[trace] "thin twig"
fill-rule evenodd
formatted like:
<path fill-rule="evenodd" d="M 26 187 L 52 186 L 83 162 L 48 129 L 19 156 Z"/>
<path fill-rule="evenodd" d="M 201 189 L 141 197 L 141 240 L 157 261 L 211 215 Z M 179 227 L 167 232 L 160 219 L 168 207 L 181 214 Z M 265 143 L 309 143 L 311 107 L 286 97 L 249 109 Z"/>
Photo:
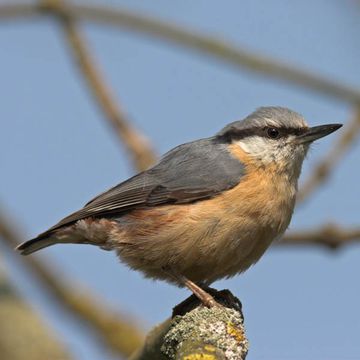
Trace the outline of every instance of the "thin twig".
<path fill-rule="evenodd" d="M 39 15 L 50 12 L 62 21 L 68 42 L 79 67 L 87 82 L 97 102 L 100 106 L 105 114 L 111 125 L 115 130 L 118 136 L 126 146 L 133 157 L 134 164 L 137 170 L 144 170 L 154 163 L 156 157 L 153 149 L 148 139 L 131 125 L 123 112 L 114 100 L 110 90 L 105 83 L 88 50 L 83 36 L 81 35 L 68 11 L 68 7 L 63 5 L 60 1 L 54 0 L 45 0 L 37 4 L 12 4 L 0 5 L 0 19 L 10 19 L 27 17 Z"/>
<path fill-rule="evenodd" d="M 129 316 L 123 317 L 104 306 L 104 302 L 85 291 L 81 291 L 78 286 L 64 285 L 71 283 L 68 281 L 60 281 L 54 270 L 53 265 L 51 267 L 34 256 L 21 257 L 21 258 L 53 296 L 62 305 L 72 312 L 77 318 L 88 323 L 96 332 L 103 341 L 109 345 L 111 349 L 123 356 L 128 356 L 142 344 L 143 336 L 142 331 L 135 325 L 135 321 L 131 320 Z M 0 208 L 0 238 L 11 250 L 19 244 L 23 239 L 17 232 L 14 224 L 18 224 L 18 222 L 10 221 Z"/>
<path fill-rule="evenodd" d="M 124 142 L 133 158 L 137 170 L 144 170 L 155 162 L 156 157 L 149 140 L 142 134 L 132 126 L 126 118 L 124 112 L 120 108 L 118 104 L 113 98 L 110 89 L 106 84 L 104 79 L 91 56 L 86 44 L 85 38 L 80 32 L 74 19 L 71 14 L 67 9 L 67 4 L 59 0 L 41 1 L 44 10 L 49 11 L 59 19 L 63 27 L 64 33 L 71 50 L 79 69 L 85 78 L 94 97 L 122 141 Z"/>
<path fill-rule="evenodd" d="M 19 18 L 26 18 L 34 16 L 38 16 L 42 14 L 39 10 L 39 7 L 35 4 L 23 3 L 13 4 L 13 2 L 11 5 L 9 0 L 9 4 L 1 4 L 0 7 L 0 20 L 11 20 Z"/>
<path fill-rule="evenodd" d="M 253 53 L 223 40 L 200 33 L 194 30 L 186 30 L 179 26 L 151 17 L 139 14 L 118 8 L 94 6 L 68 3 L 66 8 L 68 14 L 74 18 L 97 22 L 102 24 L 118 26 L 124 28 L 176 44 L 180 45 L 198 52 L 204 53 L 241 69 L 245 69 L 315 91 L 349 103 L 360 104 L 360 90 L 333 80 L 328 79 L 319 75 L 279 61 L 263 55 Z M 27 15 L 22 12 L 10 11 L 9 7 L 16 5 L 2 5 L 0 9 L 0 13 L 6 10 L 7 14 L 11 13 L 13 18 Z M 43 11 L 44 7 L 38 7 L 39 11 Z M 52 4 L 52 11 L 57 11 Z M 55 0 L 47 2 L 54 4 Z M 0 15 L 0 19 L 5 16 Z"/>
<path fill-rule="evenodd" d="M 331 173 L 343 157 L 358 138 L 360 133 L 360 108 L 358 108 L 351 122 L 344 127 L 342 134 L 331 148 L 324 158 L 316 165 L 314 170 L 312 171 L 309 179 L 304 184 L 300 190 L 297 199 L 298 204 L 302 202 L 306 199 L 322 184 L 330 177 Z"/>
<path fill-rule="evenodd" d="M 300 86 L 352 103 L 360 104 L 360 90 L 323 77 L 317 74 L 303 70 L 296 66 L 290 65 L 260 54 L 256 54 L 220 39 L 200 33 L 193 29 L 187 31 L 182 27 L 151 17 L 120 9 L 75 4 L 70 7 L 71 14 L 76 17 L 97 22 L 104 24 L 109 24 L 122 27 L 174 43 L 199 52 L 205 53 L 239 68 L 246 69 Z"/>
<path fill-rule="evenodd" d="M 287 233 L 281 241 L 275 243 L 273 244 L 277 246 L 312 245 L 317 245 L 321 247 L 326 247 L 330 249 L 334 250 L 349 244 L 356 243 L 360 242 L 360 228 L 349 229 L 343 228 L 333 224 L 328 224 L 317 229 L 304 231 L 291 232 Z"/>
<path fill-rule="evenodd" d="M 121 140 L 126 146 L 133 158 L 134 163 L 137 170 L 144 170 L 155 162 L 156 157 L 149 140 L 131 125 L 123 112 L 114 99 L 109 88 L 106 84 L 88 49 L 84 36 L 81 33 L 76 23 L 67 9 L 67 5 L 61 1 L 51 0 L 41 1 L 42 9 L 56 16 L 60 21 L 68 44 L 80 71 L 86 80 L 89 87 L 96 101 L 102 109 L 105 115 Z"/>

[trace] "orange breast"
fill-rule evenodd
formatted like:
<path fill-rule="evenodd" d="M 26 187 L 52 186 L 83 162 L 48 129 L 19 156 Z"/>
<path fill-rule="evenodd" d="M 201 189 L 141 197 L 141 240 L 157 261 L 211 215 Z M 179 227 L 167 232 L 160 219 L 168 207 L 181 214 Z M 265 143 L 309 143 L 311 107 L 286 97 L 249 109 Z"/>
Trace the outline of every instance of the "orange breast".
<path fill-rule="evenodd" d="M 258 260 L 273 240 L 285 231 L 290 221 L 295 201 L 296 184 L 291 184 L 278 175 L 276 166 L 264 168 L 250 159 L 238 146 L 234 145 L 231 152 L 246 165 L 246 174 L 234 188 L 210 199 L 182 205 L 167 205 L 135 211 L 125 216 L 122 228 L 113 236 L 121 258 L 134 268 L 142 270 L 148 277 L 164 277 L 160 270 L 163 266 L 170 266 L 180 273 L 195 281 L 211 282 L 219 278 L 231 276 L 246 269 Z"/>

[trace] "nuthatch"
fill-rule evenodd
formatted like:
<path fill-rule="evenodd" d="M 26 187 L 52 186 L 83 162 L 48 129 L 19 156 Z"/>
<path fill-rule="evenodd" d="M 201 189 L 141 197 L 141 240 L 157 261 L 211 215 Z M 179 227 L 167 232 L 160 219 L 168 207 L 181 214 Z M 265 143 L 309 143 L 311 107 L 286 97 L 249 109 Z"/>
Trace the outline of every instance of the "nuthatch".
<path fill-rule="evenodd" d="M 146 277 L 165 280 L 190 289 L 204 304 L 211 306 L 215 304 L 214 299 L 204 289 L 216 280 L 233 276 L 244 271 L 257 262 L 274 239 L 280 238 L 289 225 L 294 208 L 298 181 L 303 161 L 312 142 L 339 129 L 343 125 L 337 124 L 308 127 L 302 116 L 288 109 L 279 107 L 262 107 L 241 121 L 234 122 L 226 126 L 215 136 L 183 144 L 171 150 L 153 167 L 136 175 L 94 198 L 80 210 L 68 216 L 39 236 L 18 246 L 18 250 L 25 255 L 54 244 L 61 243 L 92 244 L 107 250 L 115 250 L 120 259 L 132 268 L 143 272 Z"/>

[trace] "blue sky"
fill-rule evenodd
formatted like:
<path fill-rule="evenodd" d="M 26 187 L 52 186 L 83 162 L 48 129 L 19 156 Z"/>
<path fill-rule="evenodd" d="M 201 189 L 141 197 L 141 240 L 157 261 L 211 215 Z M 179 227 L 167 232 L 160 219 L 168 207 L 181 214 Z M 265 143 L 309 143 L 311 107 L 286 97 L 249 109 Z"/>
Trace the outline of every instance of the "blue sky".
<path fill-rule="evenodd" d="M 44 230 L 103 190 L 125 179 L 133 173 L 129 159 L 89 94 L 69 55 L 59 27 L 49 19 L 0 23 L 0 116 L 2 127 L 0 134 L 0 201 L 23 223 L 25 235 L 31 237 Z M 115 28 L 87 24 L 82 27 L 104 76 L 132 121 L 153 141 L 159 154 L 180 143 L 213 134 L 227 123 L 242 118 L 261 105 L 283 105 L 302 113 L 311 124 L 349 121 L 353 113 L 351 105 L 245 71 L 238 71 L 220 62 L 175 46 Z M 358 309 L 360 298 L 359 270 L 360 246 L 349 246 L 335 253 L 315 248 L 270 249 L 257 265 L 241 276 L 214 284 L 219 288 L 228 288 L 242 300 L 251 347 L 248 359 L 360 359 L 360 316 Z M 359 57 L 360 3 L 355 1 L 316 0 L 311 3 L 300 1 L 211 1 L 113 1 L 101 1 L 157 16 L 178 24 L 227 39 L 241 46 L 282 60 L 356 87 L 360 87 Z M 59 272 L 99 294 L 114 307 L 137 316 L 146 329 L 166 318 L 174 305 L 186 297 L 188 292 L 163 283 L 150 281 L 120 265 L 114 254 L 83 246 L 57 246 L 45 250 L 38 256 L 48 259 Z M 295 229 L 315 226 L 332 221 L 345 225 L 359 225 L 359 145 L 357 142 L 335 171 L 329 182 L 295 213 L 290 228 Z M 55 305 L 19 264 L 15 255 L 5 252 L 5 259 L 11 276 L 29 302 L 43 315 L 77 358 L 95 360 L 106 359 L 93 335 Z M 312 167 L 334 144 L 338 132 L 315 145 L 304 167 L 302 179 L 306 178 Z"/>

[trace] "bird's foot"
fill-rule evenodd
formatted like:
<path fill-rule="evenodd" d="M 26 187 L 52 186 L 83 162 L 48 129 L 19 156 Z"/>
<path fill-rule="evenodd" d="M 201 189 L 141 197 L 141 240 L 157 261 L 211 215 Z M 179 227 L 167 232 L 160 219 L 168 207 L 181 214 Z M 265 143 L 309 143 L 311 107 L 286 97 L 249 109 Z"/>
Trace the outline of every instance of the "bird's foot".
<path fill-rule="evenodd" d="M 198 295 L 193 294 L 182 302 L 174 307 L 173 310 L 172 317 L 179 315 L 182 316 L 191 311 L 197 307 L 201 304 L 210 308 L 213 307 L 225 307 L 234 309 L 241 313 L 242 305 L 238 298 L 233 295 L 229 290 L 223 290 L 219 291 L 213 288 L 206 287 L 205 289 L 201 289 L 210 297 L 204 299 L 200 299 Z M 205 303 L 210 300 L 210 303 Z"/>
<path fill-rule="evenodd" d="M 200 286 L 194 282 L 190 280 L 184 276 L 175 272 L 169 268 L 163 268 L 163 271 L 173 278 L 176 282 L 187 288 L 194 294 L 188 298 L 178 305 L 174 307 L 173 312 L 173 316 L 178 315 L 182 315 L 198 306 L 199 302 L 203 305 L 209 308 L 218 307 L 224 307 L 233 308 L 241 312 L 241 308 L 242 306 L 239 300 L 228 290 L 216 291 L 218 290 L 205 286 Z"/>

